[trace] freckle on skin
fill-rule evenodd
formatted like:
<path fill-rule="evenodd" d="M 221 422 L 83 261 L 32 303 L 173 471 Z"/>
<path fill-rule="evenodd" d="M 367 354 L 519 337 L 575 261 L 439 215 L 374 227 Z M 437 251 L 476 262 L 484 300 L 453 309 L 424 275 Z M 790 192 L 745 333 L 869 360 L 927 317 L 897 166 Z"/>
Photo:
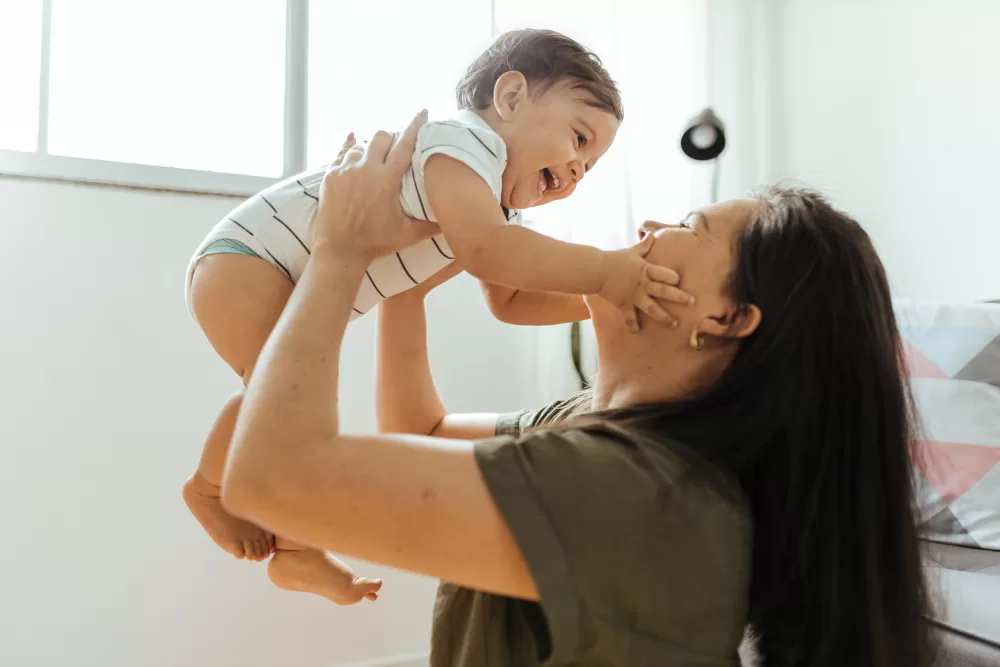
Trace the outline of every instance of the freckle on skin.
<path fill-rule="evenodd" d="M 426 488 L 421 494 L 421 500 L 428 500 L 432 499 L 436 497 L 436 493 L 430 488 Z"/>
<path fill-rule="evenodd" d="M 291 391 L 296 391 L 299 387 L 300 386 L 296 383 L 293 383 L 291 386 Z"/>

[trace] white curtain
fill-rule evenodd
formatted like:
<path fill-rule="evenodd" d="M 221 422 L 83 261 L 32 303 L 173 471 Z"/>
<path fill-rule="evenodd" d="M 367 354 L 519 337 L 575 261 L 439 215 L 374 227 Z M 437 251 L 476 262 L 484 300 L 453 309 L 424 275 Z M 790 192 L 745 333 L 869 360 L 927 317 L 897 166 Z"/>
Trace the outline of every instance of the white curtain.
<path fill-rule="evenodd" d="M 525 212 L 527 220 L 540 231 L 559 238 L 613 249 L 630 243 L 643 219 L 676 220 L 708 199 L 706 167 L 690 162 L 679 150 L 679 136 L 688 118 L 709 102 L 708 78 L 708 0 L 495 0 L 495 30 L 499 32 L 522 27 L 547 27 L 565 33 L 596 51 L 622 89 L 626 119 L 612 148 L 569 199 Z M 569 354 L 569 325 L 537 330 L 537 364 L 540 395 L 554 399 L 568 395 L 579 386 Z M 585 374 L 595 373 L 592 330 L 585 324 L 582 331 Z"/>

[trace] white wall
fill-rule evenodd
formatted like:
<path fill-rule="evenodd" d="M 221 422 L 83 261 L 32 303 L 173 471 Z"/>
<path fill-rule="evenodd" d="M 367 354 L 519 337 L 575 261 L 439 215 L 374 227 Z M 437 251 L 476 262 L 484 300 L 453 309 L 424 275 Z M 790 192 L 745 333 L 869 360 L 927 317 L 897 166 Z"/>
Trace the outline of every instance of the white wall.
<path fill-rule="evenodd" d="M 235 200 L 0 179 L 3 256 L 0 269 L 0 520 L 3 531 L 0 573 L 0 664 L 21 666 L 110 667 L 255 667 L 282 664 L 319 667 L 426 652 L 434 582 L 369 566 L 362 571 L 386 577 L 381 601 L 342 610 L 319 598 L 277 591 L 267 581 L 264 565 L 236 561 L 216 548 L 186 511 L 179 495 L 182 482 L 195 466 L 202 441 L 219 405 L 239 382 L 215 355 L 184 309 L 182 283 L 189 254 L 209 227 L 235 204 Z M 445 402 L 455 410 L 504 410 L 535 405 L 538 399 L 528 371 L 533 365 L 533 331 L 508 328 L 491 320 L 473 283 L 460 278 L 432 296 L 431 356 Z M 346 346 L 342 413 L 348 429 L 372 430 L 373 317 L 352 324 Z"/>
<path fill-rule="evenodd" d="M 796 177 L 827 192 L 837 204 L 854 214 L 873 236 L 898 295 L 932 299 L 1000 299 L 1000 210 L 996 199 L 1000 145 L 1000 1 L 987 0 L 762 0 L 756 3 L 773 16 L 770 71 L 762 72 L 757 89 L 775 92 L 769 118 L 771 161 L 763 171 L 769 175 Z"/>

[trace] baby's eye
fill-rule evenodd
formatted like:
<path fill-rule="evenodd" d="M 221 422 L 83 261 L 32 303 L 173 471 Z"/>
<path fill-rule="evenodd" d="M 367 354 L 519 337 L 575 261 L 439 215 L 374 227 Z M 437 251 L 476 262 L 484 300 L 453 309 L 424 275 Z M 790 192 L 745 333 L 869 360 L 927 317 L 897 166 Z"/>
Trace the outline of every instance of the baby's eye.
<path fill-rule="evenodd" d="M 586 144 L 587 140 L 586 137 L 581 134 L 577 133 L 577 141 L 578 147 L 581 147 Z"/>

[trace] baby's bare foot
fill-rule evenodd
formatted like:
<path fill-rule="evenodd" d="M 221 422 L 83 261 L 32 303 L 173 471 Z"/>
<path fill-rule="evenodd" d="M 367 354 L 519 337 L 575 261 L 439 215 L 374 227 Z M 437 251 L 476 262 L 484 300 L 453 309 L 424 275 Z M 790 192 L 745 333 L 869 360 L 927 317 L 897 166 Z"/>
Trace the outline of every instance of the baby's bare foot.
<path fill-rule="evenodd" d="M 183 497 L 189 509 L 216 544 L 225 551 L 238 558 L 245 558 L 254 561 L 262 561 L 274 552 L 274 536 L 253 524 L 230 515 L 221 507 L 219 487 L 206 480 L 197 472 L 185 482 L 183 489 Z"/>
<path fill-rule="evenodd" d="M 352 569 L 329 554 L 312 549 L 296 550 L 277 549 L 268 566 L 268 574 L 274 584 L 285 590 L 313 593 L 324 597 L 339 605 L 353 605 L 363 599 L 376 600 L 382 585 L 382 580 L 357 577 Z"/>

